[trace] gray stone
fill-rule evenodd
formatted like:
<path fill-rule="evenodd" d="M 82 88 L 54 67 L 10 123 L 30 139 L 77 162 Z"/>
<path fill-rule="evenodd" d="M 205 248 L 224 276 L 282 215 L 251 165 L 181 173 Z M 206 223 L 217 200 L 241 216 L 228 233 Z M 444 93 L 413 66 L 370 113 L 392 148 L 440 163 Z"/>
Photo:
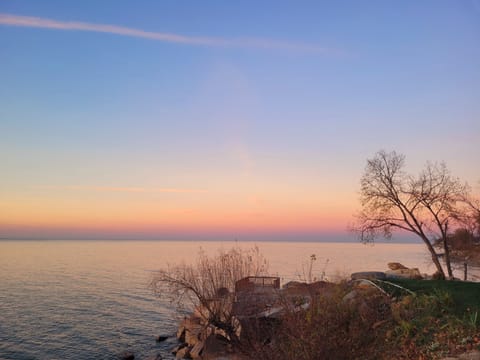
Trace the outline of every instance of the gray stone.
<path fill-rule="evenodd" d="M 356 290 L 352 290 L 343 297 L 342 301 L 345 302 L 349 303 L 353 301 L 358 296 L 358 292 Z"/>
<path fill-rule="evenodd" d="M 172 354 L 174 354 L 174 355 L 183 348 L 187 347 L 189 345 L 185 343 L 182 343 L 176 346 L 176 347 L 172 349 Z"/>
<path fill-rule="evenodd" d="M 387 279 L 422 279 L 422 276 L 419 271 L 418 268 L 412 268 L 410 269 L 405 269 L 389 270 L 385 272 Z"/>
<path fill-rule="evenodd" d="M 379 279 L 377 280 L 382 280 L 386 278 L 386 276 L 385 272 L 375 271 L 367 271 L 363 272 L 359 272 L 353 273 L 351 275 L 351 279 L 353 280 L 366 279 L 370 280 L 374 280 Z"/>
<path fill-rule="evenodd" d="M 146 360 L 163 360 L 162 356 L 160 354 L 156 354 L 156 355 L 149 356 Z"/>

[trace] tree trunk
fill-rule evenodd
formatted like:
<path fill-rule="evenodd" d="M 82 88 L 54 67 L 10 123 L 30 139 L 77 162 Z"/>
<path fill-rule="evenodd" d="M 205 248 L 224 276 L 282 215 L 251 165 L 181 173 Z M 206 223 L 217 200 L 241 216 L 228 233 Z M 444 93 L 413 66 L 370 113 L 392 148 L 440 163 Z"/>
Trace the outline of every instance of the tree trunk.
<path fill-rule="evenodd" d="M 443 246 L 445 254 L 445 259 L 448 275 L 449 279 L 453 279 L 453 273 L 451 265 L 450 252 L 449 245 L 448 247 L 447 237 L 445 236 L 443 236 Z"/>
<path fill-rule="evenodd" d="M 445 273 L 442 266 L 434 249 L 428 238 L 422 236 L 422 239 L 426 245 L 431 255 L 433 263 L 434 263 L 437 269 L 437 271 L 443 280 L 444 278 L 445 280 Z"/>

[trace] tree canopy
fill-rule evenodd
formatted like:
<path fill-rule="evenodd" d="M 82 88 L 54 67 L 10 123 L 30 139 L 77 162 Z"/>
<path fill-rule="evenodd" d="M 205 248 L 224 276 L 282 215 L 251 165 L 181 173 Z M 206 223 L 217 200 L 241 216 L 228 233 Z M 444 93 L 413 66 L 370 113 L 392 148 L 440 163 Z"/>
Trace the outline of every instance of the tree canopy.
<path fill-rule="evenodd" d="M 472 220 L 478 213 L 471 196 L 470 186 L 452 175 L 444 163 L 427 163 L 421 172 L 416 176 L 409 174 L 405 171 L 405 156 L 394 151 L 390 152 L 378 151 L 373 158 L 367 160 L 367 164 L 361 179 L 360 199 L 361 210 L 352 229 L 358 233 L 361 240 L 365 242 L 369 242 L 380 236 L 390 238 L 393 231 L 404 231 L 415 234 L 423 241 L 431 255 L 432 260 L 440 277 L 453 277 L 448 241 L 449 235 Z M 445 265 L 443 265 L 433 245 L 437 239 L 440 239 L 444 251 Z"/>

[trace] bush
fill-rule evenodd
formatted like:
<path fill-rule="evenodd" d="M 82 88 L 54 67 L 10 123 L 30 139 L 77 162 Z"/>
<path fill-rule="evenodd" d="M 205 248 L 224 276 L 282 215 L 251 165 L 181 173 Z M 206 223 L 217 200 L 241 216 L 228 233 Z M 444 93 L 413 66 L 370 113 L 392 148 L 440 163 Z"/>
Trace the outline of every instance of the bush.
<path fill-rule="evenodd" d="M 245 277 L 263 275 L 267 273 L 268 263 L 260 253 L 258 246 L 250 249 L 242 249 L 237 246 L 228 250 L 219 250 L 215 256 L 209 256 L 200 249 L 196 263 L 170 266 L 157 272 L 154 276 L 151 283 L 154 290 L 159 297 L 167 297 L 176 302 L 179 308 L 190 307 L 196 308 L 201 314 L 206 325 L 212 325 L 223 330 L 233 343 L 238 343 L 236 322 L 232 314 L 232 297 L 236 282 Z"/>
<path fill-rule="evenodd" d="M 380 326 L 390 315 L 389 299 L 375 289 L 364 291 L 352 290 L 345 283 L 331 289 L 323 295 L 314 298 L 308 309 L 300 310 L 291 306 L 286 306 L 287 310 L 280 323 L 271 328 L 269 343 L 259 342 L 252 347 L 252 356 L 257 359 L 268 360 L 292 359 L 301 360 L 334 359 L 378 358 L 376 349 L 372 345 L 376 338 L 376 333 Z"/>

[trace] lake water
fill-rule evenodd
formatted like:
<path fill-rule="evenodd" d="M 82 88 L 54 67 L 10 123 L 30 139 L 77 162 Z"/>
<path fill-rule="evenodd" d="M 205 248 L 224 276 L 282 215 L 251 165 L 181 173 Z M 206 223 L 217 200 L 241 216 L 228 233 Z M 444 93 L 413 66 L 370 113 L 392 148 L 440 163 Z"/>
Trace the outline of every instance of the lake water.
<path fill-rule="evenodd" d="M 154 270 L 183 261 L 194 261 L 201 246 L 206 253 L 213 254 L 221 248 L 226 249 L 236 246 L 248 248 L 257 245 L 270 264 L 270 273 L 280 276 L 282 283 L 300 279 L 311 255 L 316 254 L 313 270 L 313 276 L 320 278 L 324 272 L 327 279 L 334 280 L 349 276 L 350 272 L 366 270 L 387 270 L 387 262 L 396 261 L 410 267 L 418 267 L 422 272 L 433 273 L 435 269 L 430 264 L 424 246 L 420 244 L 376 244 L 372 246 L 352 243 L 246 242 L 116 241 L 0 241 L 0 359 L 117 359 L 120 353 L 127 350 L 135 353 L 136 359 L 144 359 L 159 353 L 166 359 L 172 359 L 170 351 L 176 343 L 173 338 L 164 343 L 155 343 L 155 336 L 161 334 L 174 334 L 178 320 L 174 307 L 167 301 L 156 298 L 148 285 Z"/>

